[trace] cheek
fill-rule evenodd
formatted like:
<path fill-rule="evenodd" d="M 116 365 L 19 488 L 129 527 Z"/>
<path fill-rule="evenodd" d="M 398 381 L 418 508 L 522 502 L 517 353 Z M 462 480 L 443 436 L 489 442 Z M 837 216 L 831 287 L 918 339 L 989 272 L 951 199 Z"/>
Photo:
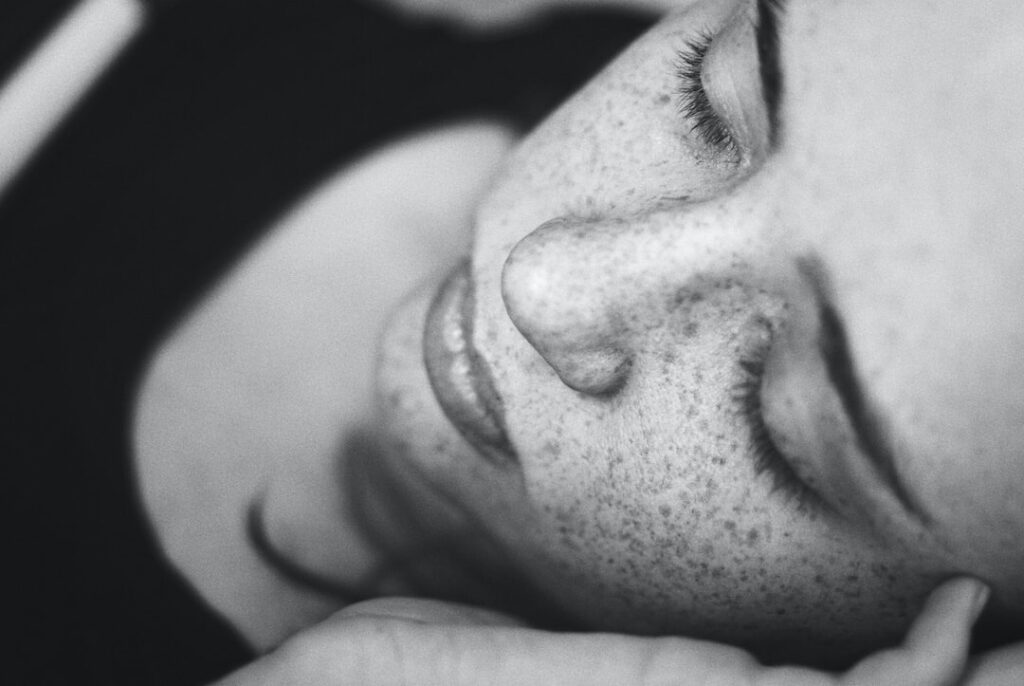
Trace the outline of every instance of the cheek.
<path fill-rule="evenodd" d="M 745 450 L 733 438 L 741 428 L 715 414 L 719 400 L 709 398 L 710 412 L 700 406 L 676 425 L 675 441 L 655 441 L 624 429 L 623 423 L 645 423 L 653 431 L 662 431 L 664 421 L 638 409 L 618 420 L 594 414 L 592 421 L 564 422 L 562 429 L 540 434 L 537 459 L 551 461 L 546 482 L 528 487 L 528 506 L 533 508 L 530 545 L 524 546 L 520 534 L 509 544 L 524 553 L 525 564 L 556 603 L 571 610 L 590 627 L 650 634 L 673 633 L 763 645 L 767 634 L 789 646 L 812 640 L 854 645 L 881 636 L 893 639 L 907 619 L 914 588 L 899 586 L 912 577 L 897 561 L 864 547 L 851 551 L 848 540 L 821 530 L 820 521 L 790 511 L 754 475 Z M 859 636 L 870 626 L 874 636 Z"/>
<path fill-rule="evenodd" d="M 733 396 L 738 358 L 753 344 L 749 321 L 714 304 L 692 320 L 688 338 L 681 329 L 664 338 L 676 344 L 660 348 L 655 335 L 631 384 L 613 399 L 592 399 L 569 391 L 539 364 L 517 379 L 507 374 L 509 423 L 523 459 L 524 488 L 520 502 L 507 502 L 517 526 L 502 533 L 507 546 L 553 600 L 592 627 L 648 633 L 675 633 L 764 645 L 768 636 L 788 645 L 831 642 L 843 649 L 897 636 L 927 580 L 915 577 L 896 559 L 771 492 L 771 479 L 756 475 L 749 449 L 749 423 Z"/>
<path fill-rule="evenodd" d="M 659 631 L 665 622 L 708 623 L 717 617 L 732 620 L 738 604 L 755 605 L 780 589 L 768 578 L 780 561 L 772 557 L 777 538 L 789 534 L 795 523 L 768 505 L 766 490 L 755 478 L 746 453 L 742 420 L 733 409 L 717 365 L 711 361 L 678 367 L 667 365 L 648 383 L 635 385 L 609 406 L 585 404 L 538 431 L 526 465 L 528 502 L 537 510 L 538 546 L 546 562 L 558 568 L 564 592 L 587 597 L 603 625 L 623 625 L 639 631 Z M 542 409 L 564 403 L 534 402 L 535 415 L 524 420 L 542 426 Z"/>

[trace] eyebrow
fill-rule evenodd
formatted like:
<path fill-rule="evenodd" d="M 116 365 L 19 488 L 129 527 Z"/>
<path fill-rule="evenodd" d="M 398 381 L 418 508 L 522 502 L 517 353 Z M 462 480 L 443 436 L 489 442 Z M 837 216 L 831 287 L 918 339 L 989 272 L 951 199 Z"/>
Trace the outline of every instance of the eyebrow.
<path fill-rule="evenodd" d="M 924 523 L 930 522 L 931 518 L 916 497 L 909 491 L 898 472 L 887 423 L 867 397 L 856 375 L 843 324 L 834 307 L 823 297 L 825 293 L 819 292 L 819 312 L 821 327 L 819 338 L 819 348 L 826 366 L 827 374 L 851 422 L 859 447 L 906 510 Z"/>
<path fill-rule="evenodd" d="M 817 303 L 820 326 L 818 338 L 818 347 L 826 368 L 827 375 L 851 423 L 858 447 L 906 511 L 924 525 L 929 524 L 933 519 L 921 502 L 907 487 L 897 470 L 895 455 L 890 438 L 892 433 L 885 418 L 871 402 L 857 376 L 843 322 L 828 296 L 832 289 L 824 265 L 815 257 L 805 256 L 797 260 L 798 270 L 813 293 Z"/>
<path fill-rule="evenodd" d="M 779 112 L 783 89 L 783 76 L 780 65 L 779 25 L 785 5 L 785 0 L 757 0 L 757 20 L 755 30 L 759 62 L 759 68 L 762 88 L 768 111 L 770 139 L 773 147 L 777 144 L 779 133 Z"/>

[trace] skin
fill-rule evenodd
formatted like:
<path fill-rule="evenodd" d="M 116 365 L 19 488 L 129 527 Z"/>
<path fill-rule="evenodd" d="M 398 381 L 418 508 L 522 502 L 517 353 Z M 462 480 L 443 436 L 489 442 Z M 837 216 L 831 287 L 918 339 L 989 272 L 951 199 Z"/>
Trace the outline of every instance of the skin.
<path fill-rule="evenodd" d="M 472 259 L 475 345 L 492 372 L 519 461 L 499 466 L 483 460 L 442 416 L 424 374 L 420 339 L 430 292 L 419 291 L 396 313 L 385 335 L 379 382 L 389 440 L 385 469 L 440 536 L 463 536 L 483 550 L 467 566 L 513 571 L 570 624 L 647 633 L 680 633 L 740 643 L 774 659 L 843 660 L 898 637 L 935 584 L 955 574 L 974 575 L 992 586 L 991 618 L 1019 618 L 1024 611 L 1024 499 L 1024 394 L 1023 239 L 1024 190 L 1019 181 L 1024 149 L 1024 91 L 1018 84 L 1024 12 L 1012 2 L 994 2 L 983 13 L 955 2 L 856 3 L 792 0 L 781 27 L 786 89 L 778 148 L 770 150 L 748 2 L 688 2 L 612 64 L 523 143 L 476 214 Z M 821 327 L 814 284 L 819 282 L 844 325 L 854 368 L 893 445 L 895 470 L 923 514 L 909 513 L 861 452 L 815 343 Z M 675 53 L 704 28 L 716 36 L 703 77 L 711 98 L 740 141 L 741 154 L 716 150 L 698 139 L 678 110 Z M 755 471 L 750 421 L 734 397 L 751 357 L 766 365 L 760 397 L 768 429 L 800 476 L 827 504 L 823 508 L 778 491 L 770 475 Z"/>

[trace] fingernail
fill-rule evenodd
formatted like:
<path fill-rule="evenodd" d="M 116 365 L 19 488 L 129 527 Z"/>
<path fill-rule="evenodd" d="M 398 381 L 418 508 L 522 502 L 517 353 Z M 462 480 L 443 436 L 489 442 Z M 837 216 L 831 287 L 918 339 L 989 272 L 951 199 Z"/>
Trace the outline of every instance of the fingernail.
<path fill-rule="evenodd" d="M 977 620 L 984 608 L 990 596 L 990 590 L 987 585 L 980 581 L 974 580 L 975 587 L 973 591 L 973 595 L 971 601 L 971 613 L 970 615 L 972 623 Z"/>

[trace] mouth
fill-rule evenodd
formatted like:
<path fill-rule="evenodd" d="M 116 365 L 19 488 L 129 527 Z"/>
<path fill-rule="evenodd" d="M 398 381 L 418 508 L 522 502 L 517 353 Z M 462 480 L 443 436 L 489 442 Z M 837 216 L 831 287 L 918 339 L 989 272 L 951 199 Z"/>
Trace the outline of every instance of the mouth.
<path fill-rule="evenodd" d="M 423 355 L 428 378 L 434 394 L 443 412 L 454 427 L 481 456 L 495 465 L 505 466 L 518 461 L 506 432 L 503 402 L 495 387 L 489 366 L 473 345 L 474 293 L 468 260 L 463 260 L 440 285 L 431 303 L 427 314 L 423 339 Z"/>

